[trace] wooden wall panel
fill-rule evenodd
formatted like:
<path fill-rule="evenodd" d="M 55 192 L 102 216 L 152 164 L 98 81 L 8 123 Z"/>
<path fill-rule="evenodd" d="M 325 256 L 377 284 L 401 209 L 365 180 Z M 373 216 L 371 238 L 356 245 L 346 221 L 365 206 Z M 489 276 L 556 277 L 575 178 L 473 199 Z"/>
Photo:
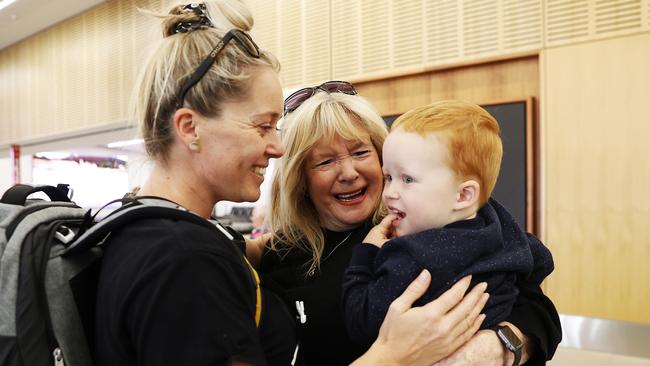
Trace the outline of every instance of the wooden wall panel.
<path fill-rule="evenodd" d="M 392 37 L 390 44 L 392 44 L 392 49 L 390 53 L 393 59 L 393 68 L 399 68 L 420 67 L 424 66 L 425 37 L 424 26 L 425 20 L 423 17 L 424 11 L 424 3 L 410 0 L 393 0 L 391 4 L 391 16 L 392 24 L 390 29 Z"/>
<path fill-rule="evenodd" d="M 304 28 L 303 32 L 304 38 L 304 43 L 302 47 L 301 46 L 304 72 L 303 79 L 307 85 L 320 83 L 330 79 L 331 71 L 331 51 L 330 8 L 329 2 L 320 0 L 309 0 L 304 2 Z"/>
<path fill-rule="evenodd" d="M 546 243 L 553 250 L 557 270 L 547 283 L 548 292 L 562 313 L 650 323 L 650 228 L 650 160 L 647 148 L 650 131 L 650 119 L 647 109 L 650 92 L 650 33 L 598 42 L 545 50 L 542 55 L 543 82 L 542 103 L 542 149 L 544 155 Z"/>
<path fill-rule="evenodd" d="M 402 113 L 412 108 L 443 99 L 464 99 L 480 103 L 486 103 L 496 101 L 519 99 L 531 96 L 537 98 L 539 94 L 539 77 L 537 56 L 524 58 L 442 70 L 422 74 L 368 82 L 357 83 L 360 94 L 371 100 L 383 115 L 397 114 Z"/>
<path fill-rule="evenodd" d="M 380 0 L 284 0 L 280 1 L 248 0 L 258 23 L 253 32 L 261 44 L 277 55 L 282 64 L 281 79 L 287 88 L 314 84 L 329 79 L 384 79 L 464 65 L 535 55 L 540 49 L 650 31 L 650 0 L 602 0 L 594 1 L 574 0 Z M 159 20 L 138 14 L 136 7 L 158 10 L 167 7 L 174 0 L 121 0 L 109 1 L 0 52 L 0 109 L 22 120 L 19 127 L 0 126 L 0 145 L 28 140 L 47 138 L 53 133 L 65 133 L 129 119 L 129 104 L 134 77 L 149 46 L 160 38 Z M 448 86 L 448 80 L 441 80 L 442 85 L 431 85 L 432 90 Z M 469 97 L 480 98 L 484 91 L 471 91 Z M 477 83 L 478 88 L 489 86 Z"/>
<path fill-rule="evenodd" d="M 343 80 L 347 80 L 360 75 L 362 55 L 362 22 L 358 21 L 361 19 L 361 4 L 359 1 L 353 2 L 346 0 L 331 0 L 331 44 L 336 46 L 331 48 L 331 78 L 337 78 Z"/>
<path fill-rule="evenodd" d="M 118 122 L 126 123 L 130 118 L 130 104 L 135 78 L 151 45 L 160 39 L 160 20 L 137 12 L 138 7 L 159 11 L 167 1 L 157 0 L 123 0 L 103 3 L 82 14 L 69 19 L 12 46 L 0 51 L 0 108 L 4 113 L 0 125 L 0 146 L 10 143 L 48 139 L 55 135 L 63 135 L 99 126 L 108 126 Z"/>
<path fill-rule="evenodd" d="M 614 36 L 629 35 L 650 30 L 650 17 L 643 16 L 648 12 L 648 0 L 548 0 L 544 2 L 545 46 L 550 47 L 600 39 L 606 39 Z"/>
<path fill-rule="evenodd" d="M 281 76 L 283 84 L 293 85 L 300 84 L 304 79 L 304 66 L 302 54 L 304 44 L 303 39 L 305 36 L 303 30 L 304 25 L 303 12 L 303 3 L 299 0 L 286 0 L 279 3 L 280 31 L 278 35 L 280 40 L 279 50 L 269 50 L 272 52 L 276 52 L 282 64 Z"/>

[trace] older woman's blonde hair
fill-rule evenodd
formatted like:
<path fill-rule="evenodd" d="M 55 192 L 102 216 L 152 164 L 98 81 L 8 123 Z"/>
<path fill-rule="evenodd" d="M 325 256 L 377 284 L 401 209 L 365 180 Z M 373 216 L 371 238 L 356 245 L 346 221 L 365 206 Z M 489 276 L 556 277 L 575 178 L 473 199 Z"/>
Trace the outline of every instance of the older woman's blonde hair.
<path fill-rule="evenodd" d="M 281 123 L 283 142 L 286 149 L 284 156 L 280 159 L 276 168 L 271 190 L 271 196 L 269 222 L 274 233 L 272 249 L 287 252 L 291 250 L 301 250 L 312 254 L 312 260 L 305 273 L 319 268 L 324 246 L 324 237 L 317 210 L 308 195 L 307 180 L 304 170 L 305 161 L 315 145 L 322 140 L 331 141 L 337 136 L 350 141 L 359 141 L 372 144 L 379 155 L 380 161 L 383 144 L 388 132 L 384 121 L 372 105 L 362 96 L 318 91 L 297 109 L 283 118 Z M 367 131 L 369 141 L 365 141 L 359 131 Z M 376 205 L 379 210 L 382 197 L 378 197 Z"/>

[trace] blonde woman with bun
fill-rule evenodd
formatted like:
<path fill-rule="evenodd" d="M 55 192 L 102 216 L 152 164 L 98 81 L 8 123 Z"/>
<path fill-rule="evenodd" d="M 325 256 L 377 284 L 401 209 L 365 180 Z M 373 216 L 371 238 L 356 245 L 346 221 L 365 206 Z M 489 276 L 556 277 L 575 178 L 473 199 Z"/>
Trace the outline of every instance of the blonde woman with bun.
<path fill-rule="evenodd" d="M 284 151 L 276 126 L 282 112 L 282 91 L 278 76 L 279 64 L 273 55 L 258 48 L 248 33 L 254 24 L 250 11 L 240 1 L 207 1 L 173 6 L 167 14 L 162 15 L 163 37 L 146 63 L 137 85 L 136 115 L 148 154 L 154 163 L 154 170 L 136 196 L 155 196 L 209 221 L 213 205 L 219 201 L 257 201 L 269 160 L 281 156 Z M 296 341 L 291 317 L 271 292 L 263 291 L 260 325 L 256 324 L 256 294 L 251 270 L 243 259 L 243 238 L 215 221 L 212 228 L 189 222 L 164 219 L 137 220 L 113 233 L 107 242 L 97 296 L 96 360 L 99 365 L 148 365 L 289 364 L 294 352 Z"/>
<path fill-rule="evenodd" d="M 201 3 L 179 4 L 162 16 L 163 37 L 148 60 L 138 83 L 136 110 L 147 152 L 154 163 L 153 172 L 134 197 L 154 197 L 195 215 L 209 224 L 163 219 L 143 219 L 132 222 L 113 232 L 106 241 L 97 294 L 95 356 L 97 365 L 287 365 L 300 363 L 296 346 L 295 320 L 281 300 L 263 287 L 257 296 L 253 272 L 244 256 L 244 240 L 242 236 L 210 219 L 212 208 L 219 201 L 257 201 L 269 160 L 281 157 L 284 151 L 276 125 L 283 113 L 283 96 L 278 76 L 279 64 L 273 55 L 258 48 L 249 34 L 254 22 L 250 11 L 238 0 L 207 0 Z M 355 361 L 356 365 L 401 364 L 415 365 L 428 363 L 440 349 L 440 333 L 428 332 L 435 317 L 455 305 L 467 286 L 457 286 L 456 295 L 424 307 L 411 309 L 411 305 L 424 291 L 430 278 L 424 272 L 391 307 L 379 337 L 367 353 Z M 476 319 L 480 293 L 475 291 L 465 296 L 467 306 L 453 310 L 457 320 L 469 316 Z M 472 333 L 456 326 L 455 332 L 442 338 L 454 340 L 446 347 L 454 347 Z"/>

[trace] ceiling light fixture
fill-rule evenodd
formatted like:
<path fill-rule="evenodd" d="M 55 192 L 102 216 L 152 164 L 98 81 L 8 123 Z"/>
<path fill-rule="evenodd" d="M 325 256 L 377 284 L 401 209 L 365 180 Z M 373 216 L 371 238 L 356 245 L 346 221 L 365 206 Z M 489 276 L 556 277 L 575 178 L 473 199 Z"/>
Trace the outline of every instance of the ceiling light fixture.
<path fill-rule="evenodd" d="M 67 152 L 39 152 L 34 155 L 38 158 L 42 158 L 50 160 L 63 160 L 71 156 L 71 154 Z"/>
<path fill-rule="evenodd" d="M 7 7 L 15 2 L 17 0 L 0 0 L 0 10 L 1 10 Z"/>
<path fill-rule="evenodd" d="M 108 148 L 117 148 L 122 147 L 135 145 L 139 145 L 143 144 L 143 139 L 132 139 L 134 140 L 130 140 L 122 141 L 112 142 L 108 144 L 107 145 Z"/>

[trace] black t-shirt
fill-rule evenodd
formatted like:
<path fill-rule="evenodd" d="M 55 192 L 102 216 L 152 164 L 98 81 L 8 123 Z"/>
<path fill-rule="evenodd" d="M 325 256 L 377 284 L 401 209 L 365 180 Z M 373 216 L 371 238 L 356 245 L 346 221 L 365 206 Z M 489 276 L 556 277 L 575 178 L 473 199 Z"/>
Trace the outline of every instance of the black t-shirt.
<path fill-rule="evenodd" d="M 242 261 L 241 252 L 221 231 L 187 222 L 162 219 L 137 220 L 112 234 L 107 243 L 98 287 L 97 308 L 97 365 L 222 365 L 237 360 L 257 365 L 275 364 L 284 366 L 290 362 L 295 343 L 294 321 L 277 298 L 264 290 L 262 323 L 258 329 L 255 323 L 255 293 L 250 271 Z"/>
<path fill-rule="evenodd" d="M 353 243 L 362 241 L 372 224 L 368 224 L 350 232 L 341 232 L 325 231 L 325 246 L 320 271 L 316 270 L 312 276 L 306 275 L 311 254 L 295 250 L 286 254 L 267 251 L 263 254 L 260 270 L 262 281 L 266 286 L 273 288 L 278 294 L 282 293 L 288 305 L 295 307 L 295 301 L 303 301 L 307 319 L 304 324 L 299 324 L 299 338 L 301 349 L 301 361 L 308 366 L 320 365 L 327 366 L 348 365 L 366 351 L 365 347 L 352 341 L 348 335 L 345 327 L 341 300 L 343 272 L 348 265 L 352 252 Z"/>

